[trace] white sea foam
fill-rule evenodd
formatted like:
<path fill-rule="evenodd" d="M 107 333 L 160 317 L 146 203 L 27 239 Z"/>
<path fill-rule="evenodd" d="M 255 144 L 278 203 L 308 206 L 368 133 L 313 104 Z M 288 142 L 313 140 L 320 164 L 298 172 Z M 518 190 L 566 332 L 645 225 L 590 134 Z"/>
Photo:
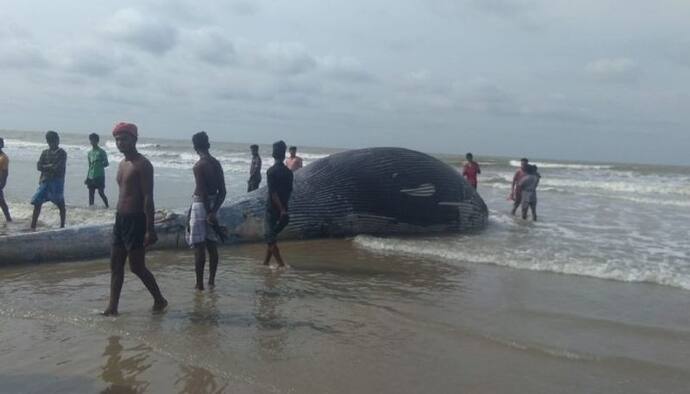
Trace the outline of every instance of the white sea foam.
<path fill-rule="evenodd" d="M 609 256 L 601 256 L 601 258 L 583 257 L 575 257 L 563 251 L 548 254 L 515 250 L 499 249 L 495 246 L 491 247 L 473 247 L 472 242 L 466 242 L 443 244 L 436 240 L 412 240 L 393 238 L 382 238 L 370 236 L 357 236 L 353 242 L 357 246 L 377 253 L 392 254 L 402 254 L 439 259 L 454 262 L 491 264 L 519 269 L 550 272 L 629 282 L 645 282 L 677 287 L 690 290 L 690 273 L 687 268 L 670 262 L 661 262 L 632 264 L 627 260 Z"/>
<path fill-rule="evenodd" d="M 535 162 L 531 162 L 529 163 L 535 165 L 540 168 L 563 169 L 586 170 L 593 170 L 610 169 L 614 167 L 610 165 L 598 164 L 588 164 L 566 163 Z M 513 167 L 520 167 L 521 165 L 520 160 L 512 160 L 508 163 Z"/>

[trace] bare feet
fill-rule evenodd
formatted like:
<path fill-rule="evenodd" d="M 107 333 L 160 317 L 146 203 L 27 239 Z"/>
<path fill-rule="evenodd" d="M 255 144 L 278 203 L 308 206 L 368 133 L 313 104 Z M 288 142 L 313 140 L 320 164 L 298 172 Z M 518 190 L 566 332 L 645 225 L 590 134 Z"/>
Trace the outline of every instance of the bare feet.
<path fill-rule="evenodd" d="M 196 284 L 195 286 L 195 290 L 202 291 L 204 290 L 204 288 L 203 284 Z"/>
<path fill-rule="evenodd" d="M 114 308 L 109 306 L 102 314 L 105 316 L 117 316 L 118 314 L 117 308 Z"/>
<path fill-rule="evenodd" d="M 215 287 L 215 283 L 213 281 L 209 281 L 208 285 L 209 289 L 214 289 Z"/>
<path fill-rule="evenodd" d="M 154 302 L 154 304 L 152 308 L 153 312 L 160 312 L 164 311 L 167 306 L 168 306 L 168 302 L 165 298 L 161 298 L 161 300 Z"/>

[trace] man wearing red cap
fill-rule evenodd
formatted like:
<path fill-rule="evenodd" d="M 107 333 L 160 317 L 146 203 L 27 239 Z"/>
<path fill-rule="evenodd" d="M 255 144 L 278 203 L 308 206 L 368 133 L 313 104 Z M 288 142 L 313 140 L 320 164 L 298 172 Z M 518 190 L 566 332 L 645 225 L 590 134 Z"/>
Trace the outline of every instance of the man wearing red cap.
<path fill-rule="evenodd" d="M 136 125 L 129 123 L 119 123 L 114 127 L 113 132 L 118 150 L 124 154 L 124 159 L 119 163 L 117 178 L 119 189 L 116 218 L 113 230 L 113 239 L 111 253 L 111 287 L 109 304 L 103 315 L 117 315 L 120 295 L 124 279 L 124 265 L 129 256 L 130 270 L 138 276 L 150 292 L 154 299 L 153 310 L 157 312 L 164 310 L 168 303 L 161 293 L 154 277 L 145 265 L 145 248 L 157 242 L 157 237 L 154 226 L 153 175 L 153 167 L 149 161 L 137 151 L 136 146 L 138 131 Z"/>

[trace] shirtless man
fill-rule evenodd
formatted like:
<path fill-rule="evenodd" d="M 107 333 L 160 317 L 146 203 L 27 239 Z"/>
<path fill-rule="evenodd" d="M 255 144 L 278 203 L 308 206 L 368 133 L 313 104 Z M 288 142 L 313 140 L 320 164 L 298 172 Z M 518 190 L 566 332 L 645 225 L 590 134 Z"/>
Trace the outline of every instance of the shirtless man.
<path fill-rule="evenodd" d="M 287 168 L 294 172 L 302 168 L 303 166 L 303 162 L 302 158 L 296 155 L 297 149 L 294 145 L 289 148 L 289 157 L 285 160 L 285 164 Z"/>
<path fill-rule="evenodd" d="M 217 213 L 226 198 L 226 190 L 223 170 L 221 164 L 209 152 L 210 145 L 207 134 L 203 131 L 193 135 L 192 141 L 195 150 L 199 156 L 199 160 L 195 164 L 193 168 L 196 185 L 188 217 L 189 221 L 187 236 L 187 241 L 195 250 L 196 290 L 204 290 L 203 279 L 204 268 L 206 257 L 204 252 L 208 251 L 209 257 L 209 288 L 213 288 L 215 284 L 215 279 L 218 263 L 218 255 L 217 244 L 220 237 L 216 232 L 218 228 Z"/>
<path fill-rule="evenodd" d="M 168 303 L 161 293 L 154 277 L 145 265 L 145 248 L 157 242 L 157 237 L 154 226 L 153 175 L 153 167 L 149 161 L 137 151 L 136 146 L 138 131 L 136 125 L 129 123 L 119 123 L 114 127 L 113 132 L 118 150 L 124 154 L 124 158 L 119 165 L 117 175 L 117 181 L 119 188 L 119 194 L 115 224 L 113 230 L 113 239 L 111 253 L 111 287 L 109 304 L 103 315 L 117 315 L 120 295 L 124 279 L 124 265 L 129 256 L 130 270 L 139 277 L 154 298 L 153 312 L 163 311 Z"/>
<path fill-rule="evenodd" d="M 4 148 L 4 140 L 0 137 L 0 208 L 4 215 L 7 222 L 11 222 L 12 220 L 10 214 L 9 209 L 6 203 L 3 190 L 6 185 L 7 180 L 9 171 L 9 159 L 2 149 Z"/>
<path fill-rule="evenodd" d="M 530 166 L 528 158 L 522 158 L 520 168 L 516 172 L 513 179 L 511 189 L 511 194 L 508 198 L 514 201 L 513 206 L 511 213 L 515 216 L 517 209 L 521 206 L 522 200 L 522 194 L 521 190 L 520 183 L 523 177 L 525 177 Z M 534 175 L 535 175 L 538 180 L 541 176 L 537 171 Z"/>

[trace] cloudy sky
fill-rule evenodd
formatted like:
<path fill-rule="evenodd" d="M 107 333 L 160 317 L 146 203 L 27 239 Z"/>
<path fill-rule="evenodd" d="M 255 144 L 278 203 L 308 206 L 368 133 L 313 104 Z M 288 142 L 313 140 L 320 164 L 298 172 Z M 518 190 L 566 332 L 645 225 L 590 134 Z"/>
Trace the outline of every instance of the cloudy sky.
<path fill-rule="evenodd" d="M 690 164 L 690 1 L 684 0 L 304 0 L 166 1 L 0 0 L 0 129 L 57 130 L 73 132 L 108 131 L 117 120 L 135 121 L 145 136 L 183 138 L 203 128 L 216 140 L 269 143 L 279 138 L 298 145 L 349 147 L 395 145 L 435 152 L 486 154 L 551 158 Z"/>

